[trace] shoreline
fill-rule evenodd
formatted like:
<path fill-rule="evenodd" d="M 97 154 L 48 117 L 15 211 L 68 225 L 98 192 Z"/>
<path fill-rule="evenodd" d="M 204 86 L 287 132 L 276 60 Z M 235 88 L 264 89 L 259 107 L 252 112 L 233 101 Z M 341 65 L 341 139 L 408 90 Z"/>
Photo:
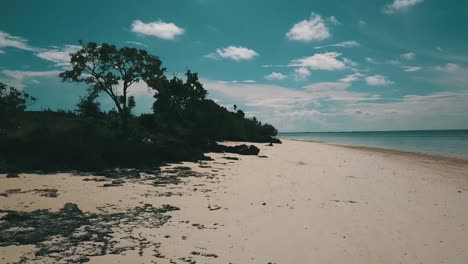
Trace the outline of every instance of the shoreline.
<path fill-rule="evenodd" d="M 40 210 L 42 219 L 53 216 L 47 226 L 61 226 L 52 220 L 66 206 L 89 226 L 88 219 L 98 222 L 97 227 L 79 229 L 87 231 L 83 239 L 92 239 L 95 232 L 106 234 L 107 242 L 87 241 L 53 245 L 46 241 L 35 244 L 0 246 L 0 262 L 15 263 L 24 258 L 32 262 L 58 262 L 57 247 L 63 247 L 65 257 L 76 259 L 84 253 L 91 263 L 192 263 L 278 263 L 464 263 L 468 256 L 464 245 L 468 244 L 468 211 L 462 209 L 468 205 L 468 170 L 465 165 L 445 161 L 432 157 L 345 147 L 329 144 L 284 139 L 283 144 L 276 144 L 272 147 L 255 142 L 261 156 L 245 156 L 227 153 L 207 153 L 213 160 L 172 164 L 162 167 L 160 171 L 149 171 L 135 175 L 86 176 L 69 173 L 56 173 L 43 175 L 22 173 L 16 178 L 8 178 L 0 173 L 0 218 L 13 210 L 28 215 Z M 24 224 L 19 231 L 35 231 Z M 0 229 L 0 234 L 19 229 Z M 241 142 L 224 142 L 228 145 L 235 145 Z M 39 250 L 48 254 L 35 256 Z M 88 247 L 97 242 L 98 247 Z"/>
<path fill-rule="evenodd" d="M 401 150 L 392 149 L 380 147 L 374 147 L 358 145 L 351 145 L 335 143 L 324 141 L 300 139 L 278 137 L 282 140 L 286 140 L 302 142 L 308 142 L 340 147 L 358 150 L 363 151 L 367 151 L 385 154 L 391 154 L 397 156 L 410 156 L 415 158 L 435 160 L 447 162 L 452 163 L 458 165 L 468 166 L 468 159 L 460 157 L 448 156 L 443 155 L 420 152 Z"/>

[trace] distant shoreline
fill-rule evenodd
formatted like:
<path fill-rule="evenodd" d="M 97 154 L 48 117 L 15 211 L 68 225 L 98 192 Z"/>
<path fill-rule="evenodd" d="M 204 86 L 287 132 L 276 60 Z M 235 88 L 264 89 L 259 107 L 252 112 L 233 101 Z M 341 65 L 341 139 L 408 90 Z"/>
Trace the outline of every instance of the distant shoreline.
<path fill-rule="evenodd" d="M 360 145 L 344 144 L 334 143 L 325 141 L 302 139 L 298 139 L 279 136 L 280 140 L 288 140 L 302 142 L 318 143 L 323 144 L 334 146 L 371 152 L 377 152 L 383 154 L 388 154 L 407 157 L 411 157 L 421 159 L 447 162 L 452 164 L 459 165 L 468 166 L 468 159 L 460 157 L 448 156 L 421 152 L 401 150 L 379 147 L 373 147 Z"/>

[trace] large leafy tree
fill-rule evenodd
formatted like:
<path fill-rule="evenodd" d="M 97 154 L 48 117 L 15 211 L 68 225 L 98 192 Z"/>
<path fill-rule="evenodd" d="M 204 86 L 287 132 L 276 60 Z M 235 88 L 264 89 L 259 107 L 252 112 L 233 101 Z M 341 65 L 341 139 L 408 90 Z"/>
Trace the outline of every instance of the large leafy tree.
<path fill-rule="evenodd" d="M 199 81 L 198 74 L 187 70 L 185 81 L 179 77 L 175 76 L 166 83 L 163 84 L 150 82 L 148 83 L 152 88 L 156 90 L 154 97 L 156 99 L 153 105 L 153 109 L 156 114 L 161 114 L 171 116 L 177 116 L 183 113 L 192 104 L 197 101 L 203 100 L 206 98 L 207 92 Z"/>
<path fill-rule="evenodd" d="M 151 83 L 154 88 L 167 81 L 164 75 L 165 70 L 160 59 L 144 50 L 126 47 L 118 48 L 114 45 L 106 44 L 99 45 L 93 42 L 87 43 L 79 42 L 82 44 L 82 48 L 71 55 L 71 69 L 65 71 L 60 74 L 61 80 L 71 82 L 84 83 L 89 86 L 88 92 L 91 97 L 104 93 L 108 95 L 113 101 L 121 119 L 124 131 L 126 130 L 128 121 L 131 111 L 135 106 L 135 101 L 134 97 L 129 95 L 129 91 L 133 84 L 143 81 Z"/>
<path fill-rule="evenodd" d="M 0 134 L 5 132 L 10 129 L 15 129 L 19 124 L 19 115 L 26 110 L 27 107 L 37 101 L 36 97 L 30 96 L 27 92 L 20 91 L 13 87 L 9 87 L 5 84 L 0 82 Z"/>

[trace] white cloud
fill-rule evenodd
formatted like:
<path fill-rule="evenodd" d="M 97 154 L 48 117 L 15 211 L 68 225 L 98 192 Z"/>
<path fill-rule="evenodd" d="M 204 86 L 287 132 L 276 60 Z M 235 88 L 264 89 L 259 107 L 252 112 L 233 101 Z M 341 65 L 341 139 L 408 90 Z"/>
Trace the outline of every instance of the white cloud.
<path fill-rule="evenodd" d="M 66 45 L 65 47 L 61 48 L 57 48 L 49 50 L 43 50 L 37 53 L 36 56 L 45 60 L 47 60 L 55 63 L 55 65 L 59 67 L 68 66 L 70 62 L 71 54 L 81 49 L 81 46 L 71 45 Z"/>
<path fill-rule="evenodd" d="M 56 70 L 52 71 L 29 71 L 9 70 L 3 70 L 2 73 L 6 75 L 15 79 L 21 80 L 25 78 L 32 77 L 42 77 L 57 76 L 61 72 Z"/>
<path fill-rule="evenodd" d="M 220 59 L 219 55 L 215 52 L 212 53 L 210 53 L 202 56 L 209 59 L 218 60 Z"/>
<path fill-rule="evenodd" d="M 132 41 L 125 41 L 126 44 L 131 44 L 141 46 L 146 47 L 148 46 L 140 42 Z"/>
<path fill-rule="evenodd" d="M 286 36 L 289 40 L 306 42 L 323 40 L 329 38 L 331 34 L 330 33 L 328 28 L 321 16 L 316 14 L 312 13 L 309 20 L 303 20 L 295 24 L 286 34 Z"/>
<path fill-rule="evenodd" d="M 57 77 L 60 72 L 55 70 L 51 71 L 29 71 L 9 70 L 3 70 L 2 73 L 6 76 L 10 78 L 9 84 L 14 87 L 21 90 L 25 87 L 25 82 L 32 78 L 51 77 Z"/>
<path fill-rule="evenodd" d="M 256 83 L 256 81 L 254 80 L 245 80 L 239 81 L 237 80 L 227 81 L 220 80 L 216 82 L 224 84 L 233 83 Z"/>
<path fill-rule="evenodd" d="M 343 58 L 343 62 L 347 65 L 348 65 L 352 67 L 355 67 L 359 64 L 355 62 L 350 59 L 346 58 Z"/>
<path fill-rule="evenodd" d="M 350 86 L 349 84 L 340 82 L 318 82 L 320 83 L 315 83 L 304 87 L 307 91 L 314 92 L 326 92 L 332 90 L 344 90 Z"/>
<path fill-rule="evenodd" d="M 336 47 L 349 48 L 358 47 L 361 45 L 356 41 L 346 41 L 338 43 L 335 44 L 331 44 L 323 46 L 313 47 L 316 49 L 320 49 L 328 47 Z"/>
<path fill-rule="evenodd" d="M 295 72 L 295 80 L 298 81 L 307 79 L 311 74 L 310 70 L 304 67 L 298 67 L 300 68 L 296 68 L 294 72 Z"/>
<path fill-rule="evenodd" d="M 394 100 L 393 102 L 379 103 L 358 103 L 349 105 L 346 111 L 355 126 L 372 130 L 376 128 L 383 130 L 398 129 L 402 130 L 415 129 L 429 129 L 466 128 L 463 126 L 468 120 L 466 101 L 468 100 L 468 94 L 465 90 L 460 92 L 440 92 L 424 95 L 407 95 L 400 99 Z"/>
<path fill-rule="evenodd" d="M 364 75 L 358 72 L 355 73 L 350 75 L 348 75 L 345 77 L 339 80 L 341 81 L 339 82 L 350 83 L 357 81 L 364 76 Z"/>
<path fill-rule="evenodd" d="M 435 68 L 437 71 L 448 72 L 455 72 L 460 70 L 462 68 L 457 64 L 451 63 L 447 63 L 447 64 L 442 66 L 438 66 Z"/>
<path fill-rule="evenodd" d="M 418 71 L 422 69 L 422 67 L 416 66 L 404 66 L 401 68 L 405 69 L 402 71 L 409 72 L 414 72 Z"/>
<path fill-rule="evenodd" d="M 287 78 L 287 76 L 281 73 L 277 72 L 273 72 L 270 74 L 265 76 L 266 79 L 271 80 L 282 80 Z"/>
<path fill-rule="evenodd" d="M 233 83 L 222 84 L 207 80 L 201 80 L 211 97 L 220 100 L 226 105 L 236 104 L 249 116 L 255 115 L 261 120 L 272 124 L 281 131 L 328 131 L 392 129 L 464 128 L 463 124 L 468 122 L 467 108 L 468 92 L 464 91 L 458 92 L 442 92 L 423 95 L 409 95 L 398 98 L 381 97 L 377 94 L 362 92 L 349 91 L 350 83 L 329 82 L 315 83 L 306 86 L 301 89 L 293 89 L 276 85 Z"/>
<path fill-rule="evenodd" d="M 349 91 L 350 84 L 341 82 L 328 82 L 314 83 L 303 87 L 303 89 L 293 89 L 282 86 L 261 84 L 227 83 L 222 83 L 206 80 L 202 80 L 211 97 L 220 100 L 226 105 L 231 105 L 236 104 L 249 116 L 255 115 L 261 120 L 265 122 L 271 123 L 281 131 L 292 130 L 296 131 L 317 130 L 347 130 L 352 129 L 356 130 L 360 128 L 353 123 L 357 115 L 354 110 L 350 114 L 346 109 L 362 108 L 361 112 L 366 111 L 367 105 L 360 107 L 360 104 L 368 104 L 372 101 L 378 101 L 382 99 L 379 95 L 362 92 Z M 340 119 L 335 118 L 344 118 L 350 122 L 344 122 Z"/>
<path fill-rule="evenodd" d="M 408 52 L 408 53 L 401 54 L 400 57 L 406 60 L 413 60 L 415 58 L 416 54 L 412 52 Z"/>
<path fill-rule="evenodd" d="M 259 55 L 256 51 L 240 46 L 239 47 L 233 46 L 228 46 L 228 47 L 221 49 L 217 49 L 215 53 L 211 53 L 204 56 L 204 57 L 212 59 L 221 59 L 219 58 L 229 59 L 237 61 L 244 60 L 249 60 Z"/>
<path fill-rule="evenodd" d="M 401 63 L 399 60 L 396 60 L 393 59 L 385 61 L 385 63 L 392 65 L 397 65 Z"/>
<path fill-rule="evenodd" d="M 252 105 L 265 107 L 284 108 L 289 108 L 292 103 L 301 101 L 307 94 L 303 91 L 295 90 L 276 85 L 262 84 L 238 83 L 221 83 L 214 81 L 206 80 L 202 80 L 202 82 L 211 95 L 226 102 L 241 103 L 245 105 Z"/>
<path fill-rule="evenodd" d="M 346 68 L 345 62 L 338 59 L 337 58 L 342 55 L 341 53 L 331 52 L 325 53 L 317 53 L 312 56 L 294 60 L 287 66 L 298 67 L 309 68 L 313 70 L 326 70 L 330 71 L 339 70 Z"/>
<path fill-rule="evenodd" d="M 369 63 L 376 64 L 377 63 L 373 58 L 367 57 L 366 56 L 365 61 Z"/>
<path fill-rule="evenodd" d="M 135 20 L 132 24 L 132 31 L 138 33 L 146 35 L 153 36 L 163 39 L 168 40 L 173 40 L 178 36 L 184 34 L 184 29 L 179 27 L 173 23 L 167 23 L 160 21 L 155 22 L 145 23 L 140 20 Z"/>
<path fill-rule="evenodd" d="M 390 4 L 389 4 L 384 7 L 384 12 L 387 14 L 393 14 L 399 11 L 406 10 L 411 7 L 421 3 L 424 1 L 422 0 L 392 0 L 394 1 Z"/>
<path fill-rule="evenodd" d="M 11 35 L 5 32 L 1 31 L 0 32 L 0 48 L 5 48 L 10 47 L 24 50 L 33 51 L 36 49 L 32 47 L 27 43 L 27 40 L 21 37 Z"/>
<path fill-rule="evenodd" d="M 375 86 L 383 86 L 391 84 L 393 84 L 394 83 L 386 78 L 388 77 L 381 75 L 373 75 L 371 76 L 367 76 L 365 79 L 365 80 L 368 85 Z"/>
<path fill-rule="evenodd" d="M 368 23 L 364 20 L 360 19 L 357 23 L 359 28 L 361 28 L 361 29 L 365 27 L 367 24 Z"/>
<path fill-rule="evenodd" d="M 326 19 L 333 25 L 338 25 L 336 26 L 341 25 L 343 24 L 339 21 L 338 21 L 336 17 L 332 16 L 331 16 L 328 18 Z"/>
<path fill-rule="evenodd" d="M 468 68 L 454 63 L 448 63 L 441 66 L 437 66 L 433 68 L 434 72 L 431 76 L 434 80 L 435 83 L 444 87 L 458 87 L 464 89 L 468 88 Z"/>

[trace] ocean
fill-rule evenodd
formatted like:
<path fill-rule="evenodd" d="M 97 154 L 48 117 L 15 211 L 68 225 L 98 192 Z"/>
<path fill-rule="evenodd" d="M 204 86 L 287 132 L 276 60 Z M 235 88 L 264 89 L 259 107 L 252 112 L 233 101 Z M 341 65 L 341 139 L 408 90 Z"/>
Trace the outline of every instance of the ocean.
<path fill-rule="evenodd" d="M 278 137 L 309 141 L 320 141 L 338 144 L 372 147 L 421 153 L 468 159 L 468 130 L 424 130 L 422 131 L 386 131 L 346 132 L 317 132 L 279 133 Z"/>

